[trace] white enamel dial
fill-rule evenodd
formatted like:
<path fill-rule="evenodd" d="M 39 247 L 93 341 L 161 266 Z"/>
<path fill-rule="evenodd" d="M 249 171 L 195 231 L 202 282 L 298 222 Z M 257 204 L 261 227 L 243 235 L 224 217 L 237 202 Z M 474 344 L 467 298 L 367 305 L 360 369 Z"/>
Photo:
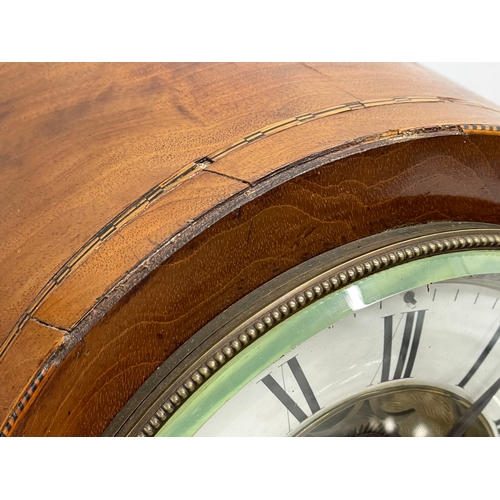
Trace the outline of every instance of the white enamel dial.
<path fill-rule="evenodd" d="M 442 435 L 447 429 L 438 428 L 427 415 L 416 415 L 419 404 L 436 405 L 455 396 L 472 403 L 492 385 L 500 374 L 500 290 L 497 276 L 482 276 L 426 285 L 401 293 L 359 309 L 353 314 L 323 329 L 276 361 L 244 387 L 212 416 L 196 433 L 201 436 L 278 436 L 293 435 L 353 397 L 404 387 L 427 387 L 427 403 L 421 401 L 423 393 L 419 393 L 419 397 L 393 401 L 395 418 L 380 419 L 380 424 L 408 426 L 405 431 L 419 436 Z M 498 433 L 495 422 L 500 423 L 500 398 L 493 396 L 483 413 L 493 433 Z M 356 426 L 339 429 L 340 435 L 352 435 L 370 423 L 358 419 Z M 354 301 L 359 289 L 354 285 L 350 291 Z M 449 395 L 444 397 L 434 394 L 440 390 Z M 432 413 L 433 409 L 424 408 L 423 412 Z"/>
<path fill-rule="evenodd" d="M 223 367 L 180 408 L 157 435 L 242 436 L 279 436 L 302 435 L 331 436 L 426 436 L 465 435 L 476 436 L 499 435 L 500 417 L 500 400 L 497 394 L 500 386 L 500 252 L 469 251 L 412 261 L 363 278 L 313 302 L 277 325 Z"/>
<path fill-rule="evenodd" d="M 422 227 L 396 230 L 390 234 L 374 236 L 325 253 L 272 280 L 230 307 L 197 333 L 190 344 L 181 347 L 138 392 L 133 408 L 140 419 L 118 422 L 126 432 L 147 436 L 500 436 L 500 235 L 497 228 L 463 223 L 430 225 L 435 232 L 426 236 Z"/>

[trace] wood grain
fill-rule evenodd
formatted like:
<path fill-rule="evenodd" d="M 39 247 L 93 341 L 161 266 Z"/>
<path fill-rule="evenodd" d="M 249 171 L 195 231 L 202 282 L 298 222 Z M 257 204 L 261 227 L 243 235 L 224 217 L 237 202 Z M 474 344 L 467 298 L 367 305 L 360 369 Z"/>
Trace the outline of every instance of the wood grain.
<path fill-rule="evenodd" d="M 500 215 L 500 185 L 499 138 L 473 137 L 448 137 L 427 139 L 383 147 L 328 164 L 282 184 L 231 213 L 185 245 L 114 307 L 59 365 L 49 384 L 45 385 L 25 417 L 15 429 L 16 435 L 99 435 L 120 408 L 154 369 L 193 333 L 225 308 L 258 286 L 304 260 L 345 243 L 398 226 L 441 220 L 472 220 L 498 223 Z"/>
<path fill-rule="evenodd" d="M 198 176 L 180 186 L 168 196 L 161 199 L 147 210 L 139 215 L 133 224 L 129 224 L 106 241 L 53 291 L 36 312 L 36 316 L 45 322 L 67 330 L 72 329 L 80 318 L 94 305 L 96 299 L 104 295 L 110 284 L 116 282 L 164 241 L 179 232 L 186 223 L 180 221 L 197 219 L 221 199 L 227 199 L 247 186 L 243 183 L 208 172 L 201 172 Z M 179 213 L 183 214 L 184 219 L 175 216 Z M 99 280 L 92 279 L 99 275 Z"/>
<path fill-rule="evenodd" d="M 5 340 L 19 318 L 39 291 L 73 254 L 114 217 L 146 192 L 197 159 L 226 148 L 258 130 L 295 116 L 358 100 L 425 95 L 446 95 L 490 105 L 453 84 L 445 83 L 418 66 L 373 65 L 227 64 L 150 65 L 124 64 L 17 65 L 5 64 L 0 67 L 0 163 L 1 171 L 0 196 L 6 216 L 0 222 L 0 233 L 5 236 L 0 243 L 0 274 L 5 277 L 0 285 L 0 300 L 3 312 L 0 322 L 0 342 Z M 354 91 L 343 90 L 354 84 Z"/>
<path fill-rule="evenodd" d="M 32 382 L 33 374 L 37 373 L 41 365 L 46 361 L 48 356 L 54 351 L 60 342 L 61 332 L 55 329 L 39 323 L 30 319 L 23 331 L 23 336 L 16 339 L 11 348 L 11 355 L 0 360 L 0 368 L 2 388 L 0 395 L 0 410 L 3 416 L 8 415 L 13 401 L 19 397 L 20 389 L 30 392 L 29 387 Z M 29 405 L 29 399 L 23 398 L 23 409 Z"/>
<path fill-rule="evenodd" d="M 12 427 L 20 433 L 95 434 L 158 364 L 195 330 L 243 294 L 291 266 L 334 245 L 396 225 L 450 219 L 497 221 L 500 112 L 492 104 L 414 64 L 284 64 L 0 64 L 0 199 L 5 216 L 0 221 L 0 375 L 9 379 L 9 389 L 0 386 L 0 420 L 7 421 L 39 371 L 51 367 L 50 373 L 31 403 Z M 332 178 L 316 185 L 313 172 L 336 171 L 349 158 L 359 158 L 349 168 L 360 171 L 358 177 Z M 79 397 L 89 406 L 64 423 L 61 414 L 51 423 L 51 412 L 65 401 L 72 406 Z M 400 170 L 393 170 L 394 184 L 371 177 L 388 166 L 391 153 L 400 158 Z M 382 166 L 373 166 L 367 149 L 384 151 Z M 29 336 L 35 322 L 51 331 L 49 336 Z M 142 290 L 158 279 L 161 300 Z M 248 213 L 231 231 L 223 225 Z M 67 379 L 82 390 L 80 396 L 64 385 Z M 164 279 L 159 269 L 180 269 Z M 423 157 L 425 166 L 407 168 Z M 201 243 L 205 234 L 216 246 Z M 22 368 L 13 374 L 9 369 L 17 364 Z M 368 205 L 378 220 L 366 214 Z M 265 236 L 280 234 L 278 241 Z M 283 195 L 275 191 L 283 183 Z M 186 300 L 194 295 L 200 303 Z M 379 195 L 374 187 L 382 182 Z"/>

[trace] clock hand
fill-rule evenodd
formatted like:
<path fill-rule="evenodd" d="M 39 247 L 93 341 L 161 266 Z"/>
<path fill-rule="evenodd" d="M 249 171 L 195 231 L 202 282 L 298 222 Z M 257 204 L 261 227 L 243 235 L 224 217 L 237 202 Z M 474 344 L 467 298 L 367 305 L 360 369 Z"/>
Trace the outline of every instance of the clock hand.
<path fill-rule="evenodd" d="M 460 418 L 448 433 L 446 437 L 461 437 L 477 418 L 493 397 L 500 388 L 500 377 L 491 387 L 476 400 Z"/>

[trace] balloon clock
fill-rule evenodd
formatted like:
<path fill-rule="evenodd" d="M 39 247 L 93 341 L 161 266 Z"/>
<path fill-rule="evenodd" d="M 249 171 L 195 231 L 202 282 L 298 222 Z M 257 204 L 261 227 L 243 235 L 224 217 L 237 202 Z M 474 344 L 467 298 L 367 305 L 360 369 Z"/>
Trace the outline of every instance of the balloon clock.
<path fill-rule="evenodd" d="M 0 111 L 2 231 L 0 349 L 1 433 L 6 436 L 500 436 L 500 110 L 493 104 L 415 64 L 286 64 L 93 64 L 5 65 L 0 68 Z"/>

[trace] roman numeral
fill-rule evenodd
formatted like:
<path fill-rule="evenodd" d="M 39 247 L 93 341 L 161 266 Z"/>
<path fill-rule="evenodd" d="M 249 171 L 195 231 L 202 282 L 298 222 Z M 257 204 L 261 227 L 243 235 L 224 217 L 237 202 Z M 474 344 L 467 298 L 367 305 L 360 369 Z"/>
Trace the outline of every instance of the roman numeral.
<path fill-rule="evenodd" d="M 306 414 L 299 406 L 276 381 L 271 374 L 267 375 L 261 380 L 294 417 L 301 423 L 309 417 Z M 300 389 L 304 396 L 312 414 L 313 414 L 320 410 L 319 404 L 303 371 L 296 357 L 286 361 Z"/>
<path fill-rule="evenodd" d="M 392 351 L 393 329 L 393 319 L 394 315 L 384 317 L 384 333 L 383 356 L 381 382 L 410 377 L 413 367 L 418 349 L 426 310 L 421 310 L 404 313 L 406 317 L 402 343 L 395 371 L 392 380 L 390 377 Z"/>
<path fill-rule="evenodd" d="M 460 383 L 459 382 L 458 386 L 463 388 L 477 371 L 480 367 L 486 358 L 497 342 L 500 337 L 500 327 L 499 327 L 481 354 L 476 362 Z"/>

